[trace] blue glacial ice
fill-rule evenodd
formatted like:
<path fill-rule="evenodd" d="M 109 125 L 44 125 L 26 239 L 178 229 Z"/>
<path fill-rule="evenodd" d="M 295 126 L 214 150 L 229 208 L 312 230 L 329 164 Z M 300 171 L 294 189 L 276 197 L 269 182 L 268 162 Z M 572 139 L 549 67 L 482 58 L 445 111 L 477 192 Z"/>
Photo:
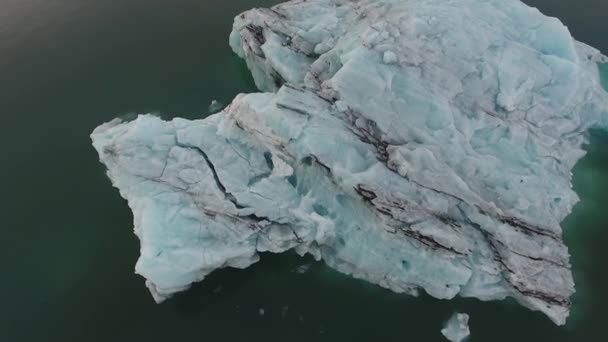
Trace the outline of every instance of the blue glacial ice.
<path fill-rule="evenodd" d="M 463 313 L 455 313 L 450 318 L 445 324 L 445 325 L 441 332 L 449 341 L 454 342 L 462 342 L 470 335 L 470 331 L 468 326 L 469 316 Z"/>
<path fill-rule="evenodd" d="M 422 291 L 442 300 L 458 296 L 494 300 L 512 297 L 526 307 L 543 312 L 558 325 L 566 322 L 574 289 L 568 250 L 562 239 L 560 224 L 579 199 L 571 187 L 571 168 L 585 154 L 581 147 L 590 128 L 608 128 L 608 94 L 602 89 L 597 65 L 607 60 L 599 51 L 573 39 L 565 26 L 516 0 L 293 0 L 268 9 L 253 9 L 236 17 L 229 41 L 234 51 L 245 60 L 261 93 L 239 95 L 223 111 L 201 120 L 174 119 L 168 122 L 147 114 L 129 122 L 116 119 L 97 127 L 90 137 L 112 181 L 133 211 L 135 231 L 141 242 L 141 255 L 135 267 L 158 302 L 204 279 L 210 272 L 223 267 L 245 268 L 259 260 L 258 253 L 294 250 L 301 255 L 308 253 L 336 270 L 399 292 L 415 295 Z"/>

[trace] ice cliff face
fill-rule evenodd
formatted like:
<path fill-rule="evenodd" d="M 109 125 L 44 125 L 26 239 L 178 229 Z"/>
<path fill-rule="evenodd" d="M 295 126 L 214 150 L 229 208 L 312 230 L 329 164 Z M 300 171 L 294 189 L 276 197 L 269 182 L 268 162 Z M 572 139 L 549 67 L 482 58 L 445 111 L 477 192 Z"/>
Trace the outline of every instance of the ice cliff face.
<path fill-rule="evenodd" d="M 297 0 L 268 9 L 255 9 L 237 16 L 230 39 L 231 47 L 246 60 L 258 86 L 267 93 L 240 95 L 222 112 L 199 121 L 176 119 L 168 122 L 146 114 L 131 122 L 116 120 L 97 127 L 91 137 L 112 181 L 133 210 L 136 235 L 141 239 L 141 256 L 136 266 L 157 301 L 165 298 L 222 267 L 246 267 L 258 260 L 258 252 L 282 252 L 293 248 L 300 254 L 310 253 L 337 270 L 396 291 L 416 295 L 420 290 L 444 300 L 458 295 L 489 300 L 512 297 L 529 308 L 541 311 L 558 324 L 566 322 L 574 287 L 567 248 L 562 241 L 560 223 L 578 200 L 571 188 L 571 169 L 584 152 L 580 147 L 589 128 L 608 128 L 608 94 L 601 88 L 597 63 L 606 60 L 598 51 L 574 40 L 558 19 L 550 18 L 516 0 Z"/>

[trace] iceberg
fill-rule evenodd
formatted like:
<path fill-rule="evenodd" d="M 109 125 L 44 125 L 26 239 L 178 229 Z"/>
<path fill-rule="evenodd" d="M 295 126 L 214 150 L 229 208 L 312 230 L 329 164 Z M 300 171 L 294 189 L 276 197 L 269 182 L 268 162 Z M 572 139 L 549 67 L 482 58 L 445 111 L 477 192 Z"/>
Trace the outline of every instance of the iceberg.
<path fill-rule="evenodd" d="M 455 313 L 446 323 L 444 328 L 440 331 L 449 341 L 454 342 L 462 342 L 470 335 L 470 331 L 468 326 L 469 316 L 463 313 Z"/>
<path fill-rule="evenodd" d="M 573 165 L 583 156 L 588 129 L 608 127 L 608 94 L 602 89 L 598 64 L 608 61 L 599 51 L 573 39 L 565 25 L 516 0 L 294 0 L 269 8 L 252 9 L 236 17 L 229 45 L 247 64 L 261 93 L 240 94 L 223 111 L 200 120 L 175 119 L 168 121 L 146 114 L 132 121 L 115 120 L 98 126 L 90 136 L 110 179 L 133 211 L 135 232 L 142 245 L 136 267 L 156 301 L 162 301 L 223 267 L 245 268 L 258 261 L 261 252 L 310 254 L 338 271 L 401 293 L 416 295 L 422 291 L 436 298 L 473 297 L 484 301 L 512 298 L 530 309 L 540 311 L 560 326 L 567 321 L 574 287 L 568 250 L 562 239 L 560 224 L 578 200 L 571 183 Z"/>

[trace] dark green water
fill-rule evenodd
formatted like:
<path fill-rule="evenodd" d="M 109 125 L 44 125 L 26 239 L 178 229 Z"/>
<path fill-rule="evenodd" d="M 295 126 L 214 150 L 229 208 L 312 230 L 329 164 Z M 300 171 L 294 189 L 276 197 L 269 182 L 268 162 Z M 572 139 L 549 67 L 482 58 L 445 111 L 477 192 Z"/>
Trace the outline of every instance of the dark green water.
<path fill-rule="evenodd" d="M 155 112 L 170 116 L 201 117 L 213 98 L 228 103 L 236 93 L 256 91 L 242 63 L 230 52 L 227 41 L 233 17 L 244 9 L 276 3 L 272 0 L 163 0 L 0 0 L 0 91 L 2 166 L 0 173 L 1 194 L 0 283 L 0 341 L 262 341 L 442 341 L 440 326 L 453 310 L 463 310 L 471 314 L 472 341 L 606 341 L 608 294 L 608 226 L 608 137 L 595 134 L 587 156 L 575 168 L 575 187 L 582 200 L 564 224 L 578 287 L 572 319 L 566 327 L 556 327 L 546 318 L 509 302 L 484 304 L 473 300 L 442 301 L 402 296 L 338 274 L 316 263 L 307 274 L 292 272 L 298 265 L 311 261 L 293 256 L 265 256 L 262 262 L 247 270 L 220 270 L 200 285 L 160 305 L 154 305 L 140 277 L 132 274 L 138 251 L 130 210 L 109 183 L 87 136 L 100 123 L 126 113 Z M 608 53 L 608 3 L 602 0 L 528 0 L 530 4 L 561 18 L 578 38 Z"/>

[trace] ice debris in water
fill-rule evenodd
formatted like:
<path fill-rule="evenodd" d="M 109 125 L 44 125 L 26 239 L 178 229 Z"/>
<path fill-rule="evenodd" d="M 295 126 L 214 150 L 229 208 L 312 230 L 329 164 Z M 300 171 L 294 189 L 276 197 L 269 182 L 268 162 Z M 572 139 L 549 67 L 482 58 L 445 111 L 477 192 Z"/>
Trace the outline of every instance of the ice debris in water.
<path fill-rule="evenodd" d="M 470 335 L 470 331 L 468 326 L 469 316 L 463 313 L 455 313 L 446 323 L 444 327 L 441 332 L 449 341 L 454 342 L 459 342 L 463 341 Z"/>
<path fill-rule="evenodd" d="M 295 268 L 294 271 L 299 274 L 303 274 L 309 271 L 312 266 L 311 262 L 306 264 L 303 264 Z"/>
<path fill-rule="evenodd" d="M 141 255 L 135 267 L 158 302 L 184 289 L 221 267 L 245 268 L 259 260 L 258 253 L 294 250 L 301 255 L 308 253 L 337 270 L 399 292 L 415 295 L 421 290 L 437 298 L 469 297 L 490 300 L 512 297 L 530 309 L 541 311 L 558 324 L 565 324 L 574 287 L 567 248 L 563 243 L 560 223 L 579 199 L 571 189 L 571 169 L 584 152 L 581 148 L 588 129 L 608 127 L 607 94 L 601 87 L 597 64 L 607 59 L 594 48 L 574 40 L 561 22 L 515 0 L 360 0 L 297 0 L 266 9 L 254 9 L 236 17 L 229 44 L 244 59 L 263 93 L 240 95 L 223 111 L 203 120 L 163 119 L 145 114 L 130 122 L 115 120 L 100 126 L 92 134 L 93 143 L 113 182 L 133 210 L 135 231 L 141 242 Z"/>
<path fill-rule="evenodd" d="M 220 284 L 219 287 L 218 285 L 215 289 L 214 287 L 213 293 L 215 294 L 219 294 L 221 293 L 223 288 L 222 287 Z"/>
<path fill-rule="evenodd" d="M 216 100 L 212 100 L 208 108 L 208 112 L 209 114 L 213 114 L 219 112 L 224 106 L 222 103 Z"/>

